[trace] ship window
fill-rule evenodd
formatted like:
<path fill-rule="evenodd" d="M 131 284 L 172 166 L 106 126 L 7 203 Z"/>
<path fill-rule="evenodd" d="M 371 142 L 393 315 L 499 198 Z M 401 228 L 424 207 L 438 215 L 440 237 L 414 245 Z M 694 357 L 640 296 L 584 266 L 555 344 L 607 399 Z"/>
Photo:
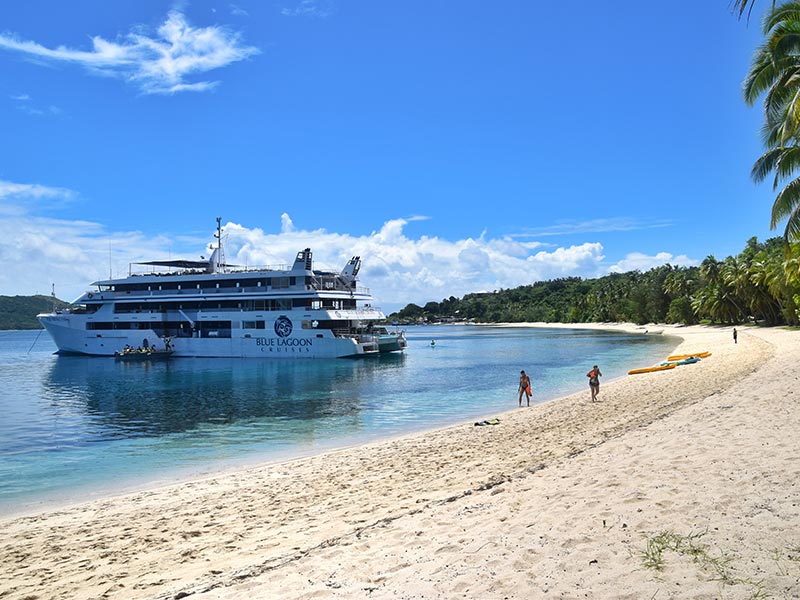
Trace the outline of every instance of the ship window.
<path fill-rule="evenodd" d="M 201 337 L 206 338 L 231 338 L 231 321 L 208 321 L 206 322 L 198 322 L 197 326 Z"/>
<path fill-rule="evenodd" d="M 242 329 L 265 329 L 265 321 L 242 321 Z"/>
<path fill-rule="evenodd" d="M 292 300 L 288 298 L 282 298 L 275 301 L 276 310 L 291 310 L 292 304 Z"/>
<path fill-rule="evenodd" d="M 272 289 L 287 289 L 289 286 L 289 278 L 285 277 L 276 277 L 272 279 Z"/>

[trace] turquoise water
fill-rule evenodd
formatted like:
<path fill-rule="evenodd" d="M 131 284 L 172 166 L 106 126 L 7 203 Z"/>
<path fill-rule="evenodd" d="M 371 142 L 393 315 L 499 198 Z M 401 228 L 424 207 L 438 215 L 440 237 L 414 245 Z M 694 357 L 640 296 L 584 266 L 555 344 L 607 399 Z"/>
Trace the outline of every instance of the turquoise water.
<path fill-rule="evenodd" d="M 517 384 L 520 368 L 532 375 L 536 403 L 588 388 L 585 372 L 599 362 L 606 383 L 633 368 L 660 362 L 676 345 L 675 338 L 579 330 L 453 326 L 407 328 L 409 347 L 405 353 L 353 360 L 264 361 L 253 359 L 180 359 L 150 363 L 120 363 L 111 358 L 58 356 L 48 335 L 37 332 L 0 332 L 0 513 L 20 512 L 46 503 L 74 501 L 264 461 L 291 458 L 324 450 L 486 417 L 517 407 Z"/>

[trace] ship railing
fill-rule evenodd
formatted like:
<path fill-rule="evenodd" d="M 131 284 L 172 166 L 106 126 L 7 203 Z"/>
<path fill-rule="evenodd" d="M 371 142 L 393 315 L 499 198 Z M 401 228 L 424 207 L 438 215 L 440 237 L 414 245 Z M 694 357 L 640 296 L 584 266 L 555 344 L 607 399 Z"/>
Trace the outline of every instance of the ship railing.
<path fill-rule="evenodd" d="M 165 267 L 170 270 L 162 271 L 156 271 L 144 268 L 137 269 L 134 265 L 138 265 L 141 263 L 129 263 L 129 276 L 136 277 L 150 276 L 154 277 L 173 276 L 188 276 L 202 274 L 206 274 L 210 271 L 206 268 L 193 268 Z M 255 266 L 223 266 L 220 272 L 228 274 L 242 273 L 263 272 L 288 274 L 291 270 L 289 265 L 282 263 L 282 264 Z"/>
<path fill-rule="evenodd" d="M 319 276 L 312 279 L 308 288 L 319 291 L 333 291 L 353 293 L 364 294 L 370 294 L 369 288 L 359 286 L 355 287 L 346 284 L 346 282 L 337 276 Z"/>
<path fill-rule="evenodd" d="M 189 287 L 178 289 L 128 290 L 93 292 L 86 292 L 87 299 L 102 300 L 114 300 L 181 295 L 210 296 L 246 294 L 261 294 L 281 292 L 285 294 L 291 293 L 295 294 L 304 289 L 317 289 L 321 291 L 344 291 L 351 292 L 361 295 L 370 295 L 369 288 L 359 287 L 354 290 L 342 286 L 335 290 L 327 290 L 312 287 L 306 288 L 302 286 L 282 287 L 274 288 L 270 286 L 242 286 L 238 287 L 203 288 Z"/>
<path fill-rule="evenodd" d="M 331 330 L 335 337 L 340 338 L 347 338 L 352 339 L 360 343 L 370 343 L 378 341 L 378 336 L 372 333 L 367 333 L 355 332 L 349 329 L 335 328 Z"/>
<path fill-rule="evenodd" d="M 309 289 L 321 292 L 345 292 L 350 294 L 367 295 L 371 295 L 370 288 L 358 286 L 354 288 L 341 285 L 337 287 L 328 287 L 328 288 L 312 284 L 307 288 Z"/>
<path fill-rule="evenodd" d="M 345 309 L 352 314 L 354 312 L 358 315 L 366 315 L 371 314 L 377 312 L 382 312 L 380 308 L 375 306 L 369 305 L 371 306 L 365 306 L 354 309 Z"/>

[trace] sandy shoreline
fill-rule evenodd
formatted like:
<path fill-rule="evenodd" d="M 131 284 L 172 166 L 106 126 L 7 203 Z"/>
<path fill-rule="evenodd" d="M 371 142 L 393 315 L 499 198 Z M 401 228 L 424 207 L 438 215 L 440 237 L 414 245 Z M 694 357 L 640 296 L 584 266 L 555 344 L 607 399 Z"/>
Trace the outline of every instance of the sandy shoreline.
<path fill-rule="evenodd" d="M 663 331 L 683 337 L 678 352 L 712 351 L 710 359 L 666 372 L 626 377 L 601 387 L 600 402 L 590 403 L 588 390 L 542 405 L 503 414 L 499 425 L 486 427 L 464 425 L 93 502 L 70 508 L 0 522 L 0 598 L 356 598 L 578 598 L 711 598 L 800 597 L 800 465 L 794 465 L 800 449 L 796 362 L 800 352 L 800 332 L 743 328 L 735 346 L 728 328 L 688 327 Z M 643 554 L 649 547 L 652 564 L 665 563 L 661 571 L 645 566 Z"/>

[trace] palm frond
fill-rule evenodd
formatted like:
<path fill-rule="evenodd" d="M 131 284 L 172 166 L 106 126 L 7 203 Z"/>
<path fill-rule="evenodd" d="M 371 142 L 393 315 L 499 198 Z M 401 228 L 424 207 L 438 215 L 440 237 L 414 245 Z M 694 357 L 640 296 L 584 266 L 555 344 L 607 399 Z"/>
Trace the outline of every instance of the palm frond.
<path fill-rule="evenodd" d="M 783 64 L 777 67 L 780 71 L 779 75 L 775 77 L 765 95 L 764 102 L 765 118 L 769 121 L 779 121 L 784 118 L 786 105 L 790 103 L 794 97 L 795 92 L 800 86 L 800 59 L 793 59 L 791 62 L 787 61 L 781 61 Z"/>
<path fill-rule="evenodd" d="M 779 71 L 776 66 L 771 49 L 764 44 L 756 51 L 749 71 L 743 83 L 743 91 L 745 102 L 751 106 L 755 104 L 761 96 L 771 88 L 774 82 L 779 76 Z"/>
<path fill-rule="evenodd" d="M 793 177 L 800 172 L 800 147 L 796 146 L 789 146 L 781 149 L 778 160 L 774 166 L 775 173 L 777 181 L 784 181 L 789 178 Z"/>
<path fill-rule="evenodd" d="M 731 4 L 731 9 L 734 14 L 737 14 L 737 18 L 741 20 L 746 11 L 747 15 L 747 21 L 749 21 L 755 2 L 754 0 L 734 0 Z M 772 3 L 773 9 L 775 5 L 775 0 L 773 0 Z"/>
<path fill-rule="evenodd" d="M 800 240 L 800 203 L 795 202 L 794 208 L 788 216 L 786 226 L 784 232 L 784 237 L 786 241 L 796 241 Z"/>
<path fill-rule="evenodd" d="M 776 28 L 781 22 L 796 20 L 800 17 L 800 2 L 793 1 L 788 2 L 776 7 L 774 1 L 772 10 L 766 15 L 762 24 L 762 30 L 765 36 L 768 36 L 772 30 Z"/>
<path fill-rule="evenodd" d="M 772 208 L 770 228 L 775 230 L 779 223 L 797 211 L 798 206 L 800 206 L 800 177 L 788 183 L 777 195 Z"/>
<path fill-rule="evenodd" d="M 787 56 L 797 52 L 800 47 L 800 21 L 795 19 L 800 19 L 800 12 L 792 16 L 792 20 L 785 21 L 775 28 L 770 39 L 770 43 L 776 56 Z"/>
<path fill-rule="evenodd" d="M 754 164 L 751 171 L 751 178 L 757 183 L 764 181 L 767 177 L 776 167 L 780 159 L 781 155 L 786 149 L 781 148 L 773 148 L 761 155 Z"/>

